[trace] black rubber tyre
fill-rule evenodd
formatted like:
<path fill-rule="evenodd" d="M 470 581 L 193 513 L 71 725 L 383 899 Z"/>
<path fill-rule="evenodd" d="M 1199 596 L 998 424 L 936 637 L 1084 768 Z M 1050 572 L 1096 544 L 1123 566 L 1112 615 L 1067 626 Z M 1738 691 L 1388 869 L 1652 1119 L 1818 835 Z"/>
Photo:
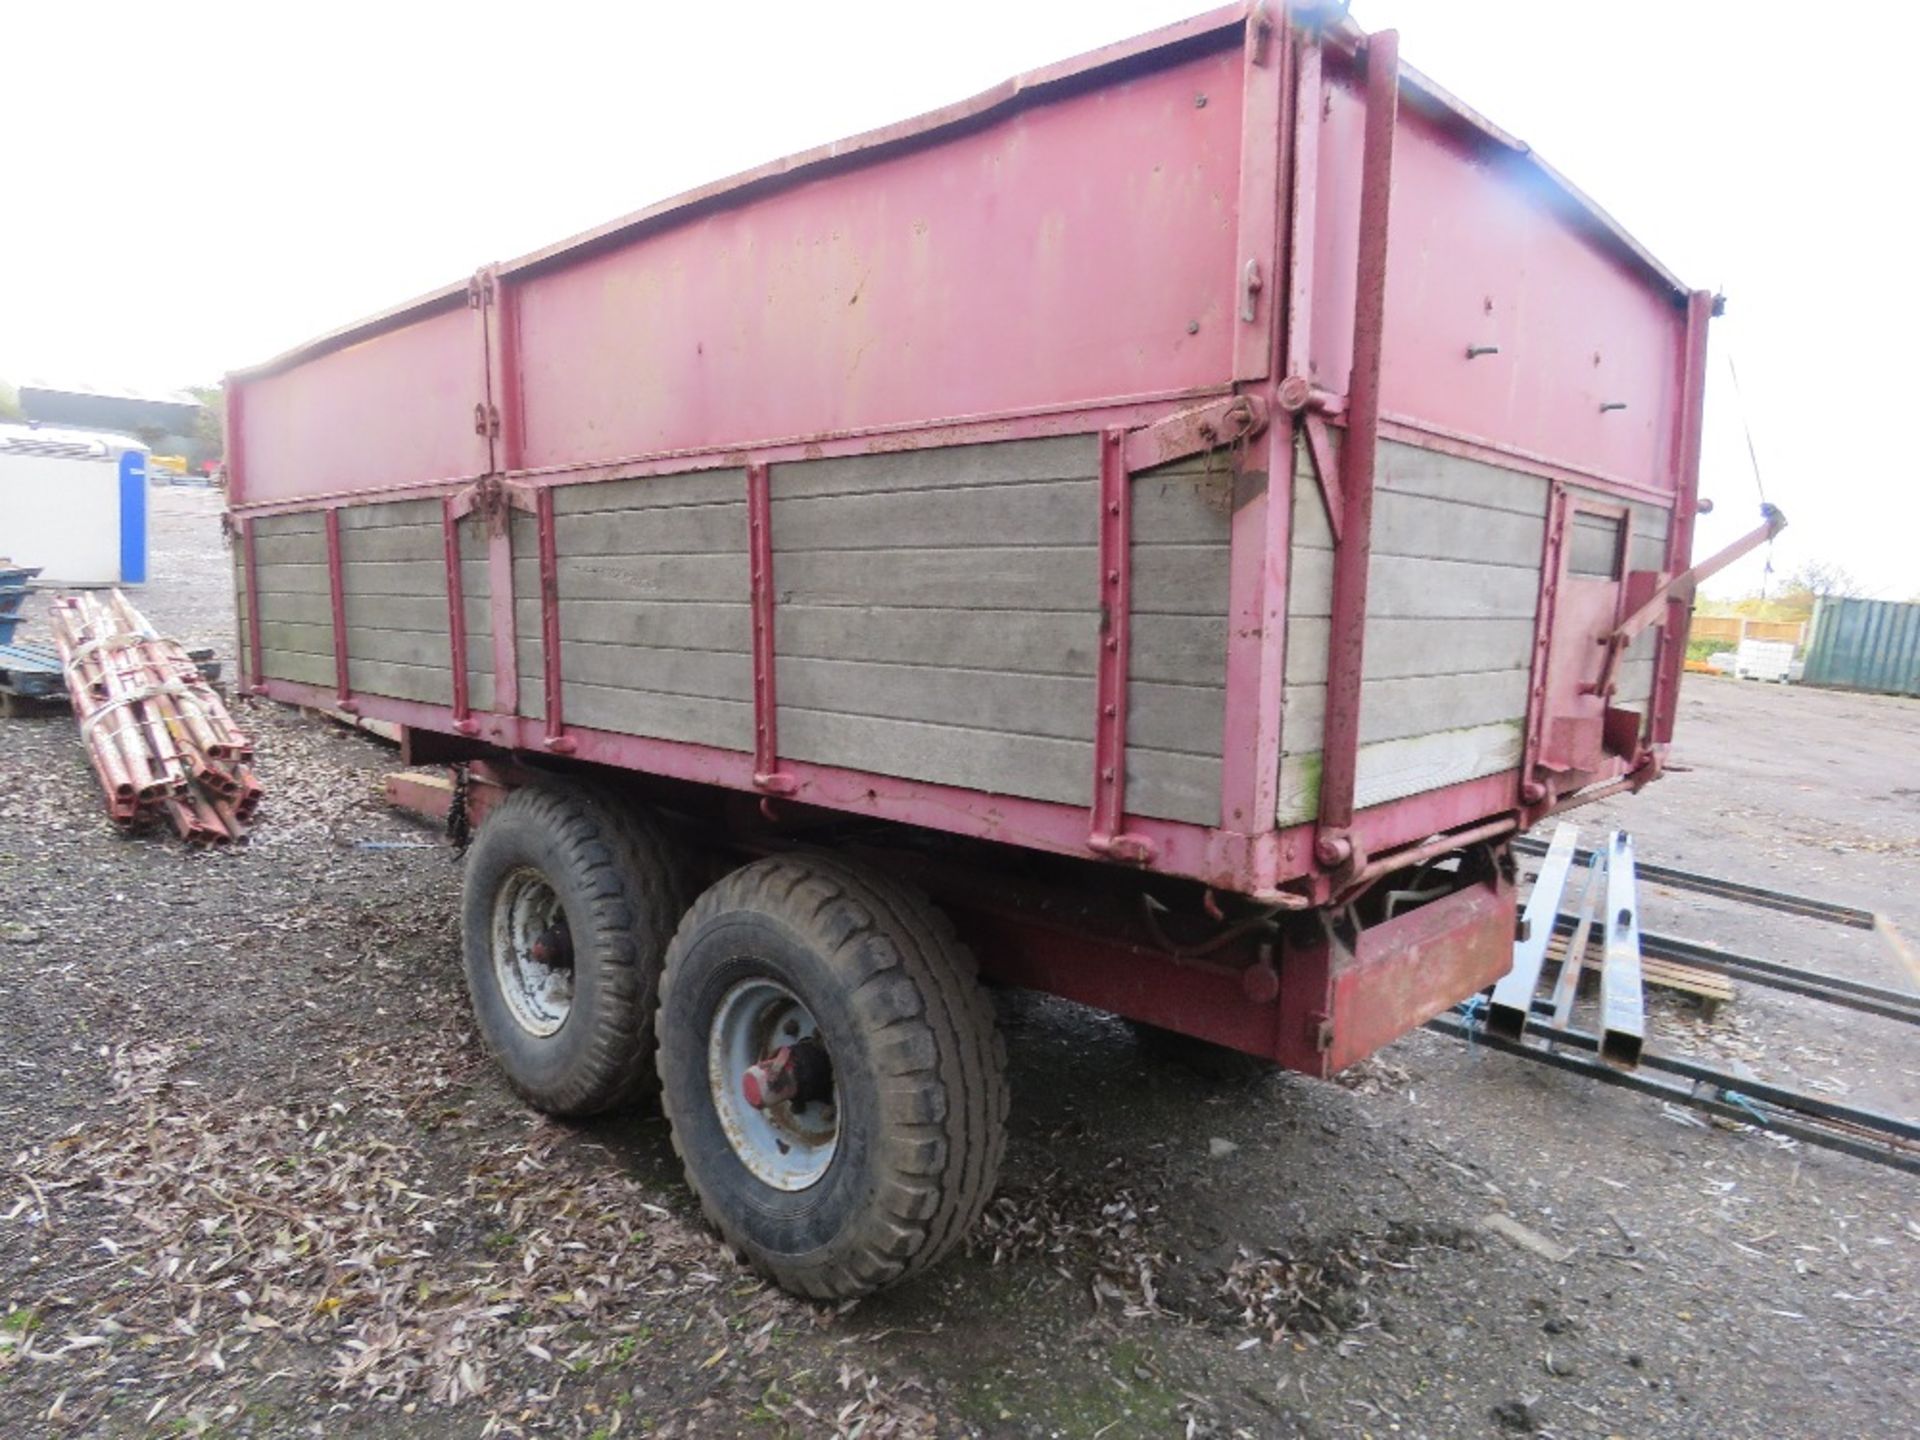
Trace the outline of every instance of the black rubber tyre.
<path fill-rule="evenodd" d="M 644 811 L 569 783 L 530 785 L 516 790 L 485 821 L 466 855 L 462 907 L 463 948 L 469 993 L 483 1038 L 514 1089 L 536 1108 L 560 1117 L 583 1116 L 614 1108 L 654 1089 L 654 1024 L 662 962 L 689 893 L 684 858 L 670 837 Z M 563 1021 L 551 1034 L 536 1034 L 517 1019 L 496 961 L 496 910 L 506 889 L 531 873 L 546 884 L 563 915 L 572 943 L 572 997 Z"/>
<path fill-rule="evenodd" d="M 784 1288 L 812 1299 L 840 1299 L 869 1293 L 934 1264 L 960 1241 L 991 1195 L 1005 1147 L 1005 1051 L 972 957 L 931 903 L 906 885 L 837 859 L 801 854 L 761 860 L 726 877 L 704 893 L 684 919 L 668 953 L 661 1005 L 659 1067 L 674 1147 L 709 1220 L 736 1249 Z M 831 1060 L 838 1137 L 823 1173 L 800 1189 L 780 1189 L 749 1170 L 721 1122 L 708 1066 L 718 1015 L 731 992 L 769 980 L 806 1006 Z"/>

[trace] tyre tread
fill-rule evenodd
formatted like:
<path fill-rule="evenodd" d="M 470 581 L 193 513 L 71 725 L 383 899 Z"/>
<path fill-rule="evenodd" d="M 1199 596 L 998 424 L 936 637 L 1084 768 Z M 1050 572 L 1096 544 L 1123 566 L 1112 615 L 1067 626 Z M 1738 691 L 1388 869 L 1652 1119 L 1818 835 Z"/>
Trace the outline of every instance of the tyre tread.
<path fill-rule="evenodd" d="M 883 1070 L 874 1078 L 891 1131 L 875 1143 L 876 1200 L 834 1256 L 816 1264 L 794 1265 L 755 1256 L 786 1287 L 822 1300 L 843 1298 L 886 1286 L 936 1263 L 959 1242 L 990 1198 L 1004 1152 L 1008 1102 L 1004 1048 L 973 957 L 946 918 L 921 893 L 890 877 L 833 856 L 808 853 L 764 859 L 731 874 L 701 896 L 688 912 L 668 953 L 662 985 L 663 1008 L 669 1008 L 685 945 L 714 915 L 739 908 L 778 913 L 816 946 L 831 968 L 848 980 L 848 1002 L 863 1016 Z M 709 1222 L 741 1250 L 752 1251 L 688 1170 Z M 907 1013 L 872 1013 L 883 991 L 898 993 L 903 981 L 914 1005 Z M 886 1100 L 902 1084 L 921 1101 L 910 1118 Z M 917 1064 L 909 1057 L 928 1048 L 900 1042 L 916 1031 L 931 1037 L 931 1062 Z M 819 900 L 811 905 L 794 903 L 810 880 L 823 882 Z M 895 1155 L 895 1147 L 930 1157 L 925 1166 Z M 676 1125 L 672 1140 L 684 1166 L 686 1157 Z M 671 1091 L 662 1096 L 671 1123 L 675 1117 Z M 663 1036 L 663 1047 L 690 1037 Z M 868 944 L 876 935 L 890 943 L 883 947 Z M 886 962 L 872 963 L 884 947 Z"/>

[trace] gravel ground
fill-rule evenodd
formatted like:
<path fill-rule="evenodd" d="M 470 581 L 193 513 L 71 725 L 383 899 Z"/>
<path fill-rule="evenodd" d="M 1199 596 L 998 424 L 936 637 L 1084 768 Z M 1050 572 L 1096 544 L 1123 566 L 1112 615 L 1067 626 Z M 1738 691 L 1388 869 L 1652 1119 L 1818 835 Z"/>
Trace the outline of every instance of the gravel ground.
<path fill-rule="evenodd" d="M 458 863 L 376 799 L 390 749 L 279 707 L 244 705 L 269 796 L 253 843 L 219 854 L 112 831 L 66 713 L 0 723 L 0 961 L 8 986 L 0 1122 L 9 1168 L 0 1197 L 0 1435 L 660 1435 L 1325 1436 L 1906 1436 L 1920 1431 L 1920 1204 L 1909 1176 L 1788 1145 L 1420 1032 L 1333 1085 L 1282 1077 L 1226 1088 L 1149 1059 L 1117 1022 L 1055 1001 L 1003 996 L 1016 1101 L 1002 1189 L 970 1248 L 918 1284 L 836 1311 L 791 1302 L 740 1269 L 700 1226 L 655 1115 L 560 1127 L 517 1105 L 478 1051 L 461 992 L 454 920 Z M 1633 828 L 1642 857 L 1869 904 L 1920 936 L 1920 705 L 1866 697 L 1690 680 L 1676 760 L 1696 768 L 1577 818 L 1591 839 L 1613 823 Z M 1711 1054 L 1874 1105 L 1920 1113 L 1920 1049 L 1910 1028 L 1745 987 L 1713 1020 L 1670 996 L 1652 1004 L 1653 1043 Z M 156 490 L 154 579 L 139 601 L 171 633 L 230 652 L 231 610 L 214 496 Z M 1644 897 L 1647 926 L 1890 984 L 1913 983 L 1873 935 L 1656 890 Z M 1500 1214 L 1571 1252 L 1551 1260 L 1487 1231 Z"/>

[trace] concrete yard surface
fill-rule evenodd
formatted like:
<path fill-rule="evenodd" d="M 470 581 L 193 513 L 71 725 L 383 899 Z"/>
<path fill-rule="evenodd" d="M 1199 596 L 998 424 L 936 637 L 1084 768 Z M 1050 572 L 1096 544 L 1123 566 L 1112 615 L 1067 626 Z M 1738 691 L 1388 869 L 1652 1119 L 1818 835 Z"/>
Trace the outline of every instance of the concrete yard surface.
<path fill-rule="evenodd" d="M 1154 1057 L 1121 1022 L 1049 999 L 1000 995 L 1014 1090 L 1012 1139 L 999 1193 L 968 1246 L 918 1283 L 834 1310 L 790 1300 L 738 1266 L 703 1226 L 654 1112 L 562 1126 L 521 1106 L 479 1050 L 464 996 L 457 936 L 458 858 L 378 796 L 398 757 L 381 743 L 277 706 L 241 703 L 268 793 L 254 840 L 230 852 L 189 852 L 164 834 L 126 839 L 108 824 L 71 718 L 62 711 L 0 722 L 0 956 L 8 991 L 0 1081 L 0 1436 L 1028 1436 L 1894 1437 L 1920 1433 L 1920 1189 L 1911 1175 L 1773 1139 L 1419 1031 L 1332 1084 L 1282 1076 L 1223 1085 Z M 1688 676 L 1670 777 L 1576 815 L 1585 844 L 1628 827 L 1641 859 L 1865 905 L 1920 938 L 1920 703 Z M 1910 1116 L 1920 1113 L 1920 1035 L 1900 1024 L 1742 985 L 1711 1021 L 1690 1001 L 1651 991 L 1648 1042 Z M 1645 927 L 1895 987 L 1917 984 L 1877 935 L 1645 885 Z M 212 493 L 155 490 L 153 582 L 135 599 L 164 630 L 233 658 L 230 569 Z"/>

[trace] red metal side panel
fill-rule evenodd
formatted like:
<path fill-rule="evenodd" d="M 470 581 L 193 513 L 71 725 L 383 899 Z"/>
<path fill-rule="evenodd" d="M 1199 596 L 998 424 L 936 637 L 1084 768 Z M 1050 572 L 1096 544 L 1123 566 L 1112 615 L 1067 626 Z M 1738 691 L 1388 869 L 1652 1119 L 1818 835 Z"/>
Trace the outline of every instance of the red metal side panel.
<path fill-rule="evenodd" d="M 515 279 L 521 463 L 530 470 L 644 454 L 1219 386 L 1230 378 L 1238 313 L 1236 235 L 1244 61 L 1237 47 L 1029 109 L 974 130 L 653 232 L 616 249 Z"/>
<path fill-rule="evenodd" d="M 235 503 L 263 503 L 474 477 L 489 470 L 489 442 L 476 427 L 474 406 L 485 399 L 485 356 L 469 311 L 463 304 L 402 325 L 275 372 L 237 379 L 245 403 L 238 429 L 245 461 L 234 470 Z"/>
<path fill-rule="evenodd" d="M 1382 407 L 1387 418 L 1651 489 L 1671 492 L 1686 322 L 1685 308 L 1665 284 L 1628 266 L 1616 249 L 1593 234 L 1593 221 L 1547 183 L 1524 156 L 1408 100 L 1403 101 L 1395 144 Z M 1349 60 L 1329 55 L 1318 164 L 1311 379 L 1331 391 L 1345 393 L 1352 359 L 1352 316 L 1365 102 L 1361 79 Z"/>

